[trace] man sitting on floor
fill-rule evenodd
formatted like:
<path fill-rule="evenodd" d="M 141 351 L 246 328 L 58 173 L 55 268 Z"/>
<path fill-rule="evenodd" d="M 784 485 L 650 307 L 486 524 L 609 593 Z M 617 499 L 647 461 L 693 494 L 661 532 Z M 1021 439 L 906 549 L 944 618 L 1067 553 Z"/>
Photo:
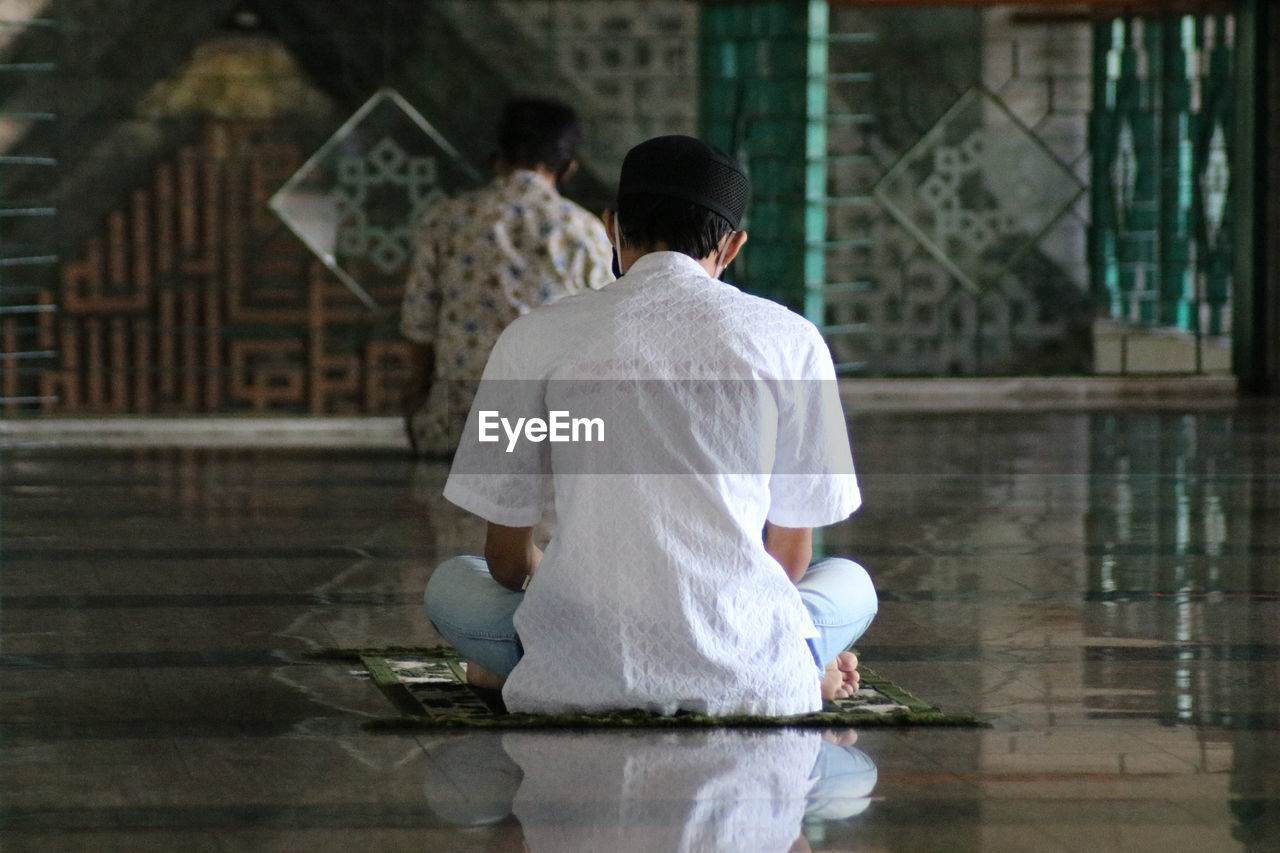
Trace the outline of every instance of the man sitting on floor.
<path fill-rule="evenodd" d="M 424 601 L 433 626 L 466 658 L 472 683 L 502 687 L 508 709 L 527 712 L 596 711 L 637 708 L 667 714 L 682 710 L 715 714 L 803 714 L 857 690 L 856 659 L 844 649 L 867 629 L 878 607 L 867 571 L 847 559 L 829 558 L 812 563 L 812 528 L 842 521 L 861 503 L 830 355 L 816 326 L 781 306 L 717 280 L 747 240 L 737 228 L 749 198 L 749 182 L 737 161 L 693 138 L 674 136 L 651 139 L 629 151 L 622 168 L 617 211 L 604 214 L 624 275 L 604 290 L 572 296 L 517 320 L 501 335 L 488 364 L 443 496 L 488 522 L 484 557 L 458 557 L 440 565 L 429 580 Z M 544 555 L 532 533 L 553 493 L 558 527 Z"/>

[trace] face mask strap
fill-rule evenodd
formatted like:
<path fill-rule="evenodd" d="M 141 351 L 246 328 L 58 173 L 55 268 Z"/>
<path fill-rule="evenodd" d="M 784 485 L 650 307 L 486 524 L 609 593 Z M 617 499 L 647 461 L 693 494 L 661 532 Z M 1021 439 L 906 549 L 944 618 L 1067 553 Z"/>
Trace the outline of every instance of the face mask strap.
<path fill-rule="evenodd" d="M 724 245 L 726 241 L 731 241 L 732 237 L 739 232 L 732 230 L 721 240 L 721 245 L 717 247 L 717 254 L 722 257 L 725 251 Z M 723 273 L 727 270 L 728 262 L 720 266 L 719 259 L 717 259 L 717 265 L 718 271 L 714 277 L 718 279 L 722 279 Z"/>
<path fill-rule="evenodd" d="M 612 255 L 612 271 L 616 278 L 621 278 L 623 274 L 620 263 L 620 233 L 618 222 L 617 212 L 615 210 L 612 217 L 612 226 L 613 248 Z"/>

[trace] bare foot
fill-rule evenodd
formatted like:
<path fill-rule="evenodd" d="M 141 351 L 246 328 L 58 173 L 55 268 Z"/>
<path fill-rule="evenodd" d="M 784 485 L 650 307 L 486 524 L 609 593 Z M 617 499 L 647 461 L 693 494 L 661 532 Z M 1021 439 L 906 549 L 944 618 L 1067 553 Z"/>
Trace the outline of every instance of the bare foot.
<path fill-rule="evenodd" d="M 466 662 L 467 681 L 470 685 L 484 689 L 501 690 L 505 682 L 505 679 L 472 662 Z"/>
<path fill-rule="evenodd" d="M 846 698 L 857 692 L 860 678 L 857 669 L 858 662 L 856 656 L 850 652 L 840 652 L 834 660 L 827 665 L 821 683 L 822 697 L 824 701 Z"/>

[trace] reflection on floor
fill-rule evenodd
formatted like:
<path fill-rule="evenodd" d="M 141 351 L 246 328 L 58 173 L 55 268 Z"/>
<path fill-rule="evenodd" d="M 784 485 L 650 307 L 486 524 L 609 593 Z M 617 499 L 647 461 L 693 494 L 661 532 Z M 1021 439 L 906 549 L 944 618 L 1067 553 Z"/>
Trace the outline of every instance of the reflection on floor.
<path fill-rule="evenodd" d="M 5 852 L 78 850 L 735 851 L 1259 851 L 1280 849 L 1280 405 L 1198 413 L 860 414 L 850 422 L 867 504 L 855 519 L 825 534 L 824 548 L 860 559 L 874 574 L 884 599 L 879 620 L 860 645 L 871 665 L 948 710 L 986 715 L 991 730 L 869 729 L 857 734 L 790 732 L 370 734 L 357 722 L 387 712 L 384 699 L 346 667 L 307 661 L 300 653 L 319 646 L 432 643 L 419 608 L 426 571 L 444 556 L 477 549 L 481 526 L 438 499 L 445 469 L 381 451 L 103 450 L 15 447 L 0 456 L 0 839 Z"/>

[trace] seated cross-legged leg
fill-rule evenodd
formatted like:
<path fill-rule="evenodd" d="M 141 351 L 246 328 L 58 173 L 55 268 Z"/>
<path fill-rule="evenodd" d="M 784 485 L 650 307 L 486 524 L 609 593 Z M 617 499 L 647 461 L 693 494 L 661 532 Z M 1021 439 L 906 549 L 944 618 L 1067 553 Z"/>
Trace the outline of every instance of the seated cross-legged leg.
<path fill-rule="evenodd" d="M 451 559 L 440 565 L 430 577 L 426 587 L 424 603 L 430 623 L 459 653 L 468 663 L 468 680 L 477 686 L 499 688 L 520 659 L 521 649 L 513 624 L 513 616 L 524 595 L 501 586 L 493 579 L 483 558 L 472 556 L 462 556 Z"/>
<path fill-rule="evenodd" d="M 819 634 L 812 642 L 815 655 L 825 669 L 823 677 L 823 699 L 845 698 L 858 690 L 857 658 L 846 649 L 869 628 L 878 610 L 878 600 L 874 585 L 865 569 L 850 559 L 831 557 L 813 563 L 797 585 L 802 599 Z"/>

